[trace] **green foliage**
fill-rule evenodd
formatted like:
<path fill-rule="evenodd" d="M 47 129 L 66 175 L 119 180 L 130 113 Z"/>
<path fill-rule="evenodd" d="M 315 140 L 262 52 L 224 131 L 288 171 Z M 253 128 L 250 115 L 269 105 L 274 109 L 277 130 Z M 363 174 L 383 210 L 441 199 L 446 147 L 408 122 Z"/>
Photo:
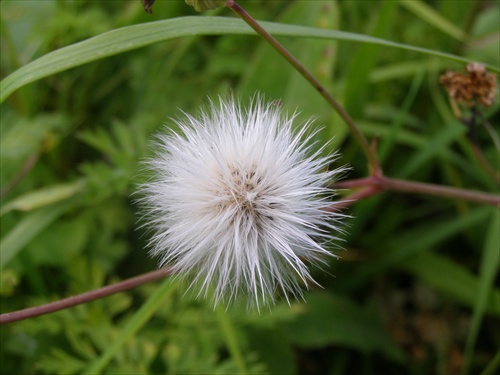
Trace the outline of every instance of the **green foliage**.
<path fill-rule="evenodd" d="M 316 117 L 323 128 L 317 137 L 318 145 L 330 141 L 343 152 L 338 165 L 351 164 L 349 179 L 366 176 L 366 161 L 341 120 L 314 89 L 271 48 L 225 8 L 199 15 L 182 1 L 156 1 L 152 15 L 146 15 L 139 0 L 130 2 L 58 1 L 2 1 L 2 18 L 0 180 L 0 292 L 2 313 L 33 306 L 90 290 L 154 269 L 155 264 L 147 255 L 147 238 L 134 202 L 136 186 L 148 180 L 141 167 L 155 133 L 170 125 L 168 119 L 183 111 L 196 112 L 207 97 L 233 92 L 245 101 L 257 91 L 291 111 L 298 109 L 300 118 Z M 341 259 L 314 275 L 325 290 L 310 290 L 303 301 L 281 302 L 265 311 L 247 311 L 244 303 L 219 311 L 185 293 L 185 286 L 173 280 L 155 283 L 56 313 L 1 327 L 1 374 L 157 373 L 369 374 L 377 373 L 438 374 L 494 372 L 498 367 L 498 324 L 500 291 L 495 283 L 498 277 L 498 209 L 457 201 L 387 192 L 351 205 Z M 453 114 L 445 91 L 439 85 L 439 75 L 448 69 L 463 70 L 463 63 L 478 60 L 498 73 L 500 4 L 493 2 L 354 1 L 274 2 L 254 0 L 242 4 L 317 76 L 324 86 L 351 111 L 363 133 L 370 139 L 377 138 L 384 172 L 389 176 L 497 193 L 498 152 L 486 128 L 477 126 L 473 138 Z M 499 101 L 481 114 L 494 126 L 499 123 Z M 477 160 L 471 139 L 478 144 L 485 161 Z M 484 161 L 494 168 L 493 174 L 484 167 Z"/>
<path fill-rule="evenodd" d="M 311 293 L 306 300 L 307 305 L 301 306 L 305 311 L 300 318 L 288 324 L 286 328 L 292 342 L 306 348 L 316 348 L 328 345 L 335 344 L 345 347 L 352 347 L 364 352 L 372 352 L 379 351 L 386 356 L 401 363 L 405 356 L 401 350 L 389 337 L 385 331 L 382 323 L 377 314 L 369 309 L 360 307 L 349 299 L 324 293 Z"/>

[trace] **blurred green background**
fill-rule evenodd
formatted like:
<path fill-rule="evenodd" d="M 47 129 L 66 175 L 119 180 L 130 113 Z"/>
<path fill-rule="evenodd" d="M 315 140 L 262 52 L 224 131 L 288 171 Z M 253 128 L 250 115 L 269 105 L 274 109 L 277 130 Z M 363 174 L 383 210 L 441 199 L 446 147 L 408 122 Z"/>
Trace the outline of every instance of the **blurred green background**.
<path fill-rule="evenodd" d="M 240 373 L 297 374 L 489 374 L 498 369 L 500 294 L 498 287 L 499 211 L 494 208 L 470 203 L 423 196 L 384 193 L 351 205 L 342 248 L 326 270 L 311 270 L 324 289 L 314 288 L 289 306 L 284 300 L 262 312 L 246 311 L 246 303 L 216 311 L 207 303 L 185 295 L 185 286 L 166 280 L 67 310 L 1 327 L 0 370 L 2 374 L 229 374 Z M 2 313 L 49 302 L 153 270 L 157 265 L 147 254 L 147 238 L 133 194 L 145 177 L 140 164 L 151 154 L 150 139 L 183 110 L 195 114 L 210 96 L 234 94 L 246 101 L 258 91 L 291 112 L 298 108 L 302 120 L 313 116 L 323 129 L 318 137 L 319 145 L 333 139 L 331 150 L 339 147 L 343 155 L 334 166 L 351 165 L 347 180 L 367 175 L 367 162 L 345 126 L 314 89 L 259 37 L 247 35 L 198 35 L 194 34 L 101 59 L 40 79 L 15 91 L 0 107 L 1 263 L 0 292 Z M 378 149 L 384 171 L 389 176 L 498 193 L 498 183 L 475 157 L 465 126 L 454 117 L 445 91 L 439 84 L 439 75 L 449 69 L 463 71 L 465 65 L 411 50 L 361 43 L 293 37 L 278 37 L 349 111 L 369 139 L 379 137 Z M 254 1 L 242 1 L 242 5 L 258 20 L 353 32 L 458 55 L 498 67 L 500 63 L 500 9 L 498 1 Z M 1 79 L 24 65 L 55 50 L 120 27 L 186 16 L 235 16 L 225 8 L 199 15 L 182 1 L 156 1 L 152 16 L 145 13 L 139 1 L 1 1 Z M 499 173 L 498 152 L 485 128 L 478 125 L 475 136 L 485 159 Z M 499 123 L 499 99 L 481 114 L 494 126 Z"/>

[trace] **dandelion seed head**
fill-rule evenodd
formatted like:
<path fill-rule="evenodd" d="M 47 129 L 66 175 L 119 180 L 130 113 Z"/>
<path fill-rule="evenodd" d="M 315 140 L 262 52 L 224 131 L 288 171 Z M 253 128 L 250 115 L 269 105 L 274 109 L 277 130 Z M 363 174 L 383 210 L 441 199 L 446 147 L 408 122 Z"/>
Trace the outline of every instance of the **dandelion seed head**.
<path fill-rule="evenodd" d="M 325 249 L 326 244 L 336 239 L 342 214 L 331 209 L 333 191 L 328 187 L 346 168 L 327 170 L 337 155 L 321 156 L 325 148 L 313 151 L 311 121 L 302 124 L 299 131 L 292 130 L 296 115 L 286 116 L 279 107 L 269 104 L 257 97 L 246 110 L 233 99 L 213 103 L 197 117 L 186 114 L 182 118 L 175 121 L 181 131 L 158 135 L 156 145 L 156 155 L 147 164 L 152 174 L 151 180 L 140 187 L 147 224 L 152 228 L 151 255 L 159 259 L 159 266 L 169 266 L 179 276 L 199 288 L 198 296 L 207 296 L 211 290 L 214 305 L 222 301 L 230 302 L 240 294 L 246 294 L 252 302 L 267 304 L 280 292 L 285 296 L 300 297 L 304 289 L 314 282 L 306 265 L 324 263 L 333 254 Z"/>

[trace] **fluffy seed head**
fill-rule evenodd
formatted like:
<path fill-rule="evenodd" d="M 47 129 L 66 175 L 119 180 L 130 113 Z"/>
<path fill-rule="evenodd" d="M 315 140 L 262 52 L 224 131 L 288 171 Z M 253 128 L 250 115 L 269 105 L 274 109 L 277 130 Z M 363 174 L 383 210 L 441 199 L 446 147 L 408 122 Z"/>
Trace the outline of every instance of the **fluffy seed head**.
<path fill-rule="evenodd" d="M 204 296 L 212 289 L 214 305 L 223 300 L 230 301 L 240 293 L 246 294 L 258 304 L 272 301 L 277 293 L 283 292 L 287 300 L 289 294 L 296 297 L 302 294 L 302 287 L 314 282 L 305 264 L 324 263 L 330 252 L 325 249 L 325 244 L 335 238 L 341 213 L 332 212 L 331 190 L 327 187 L 343 169 L 327 170 L 335 156 L 321 157 L 322 150 L 312 151 L 310 122 L 302 124 L 299 131 L 293 132 L 292 125 L 296 115 L 288 117 L 274 104 L 266 104 L 258 97 L 246 110 L 232 99 L 212 105 L 197 118 L 186 114 L 176 122 L 180 129 L 180 133 L 170 132 L 158 136 L 156 156 L 147 163 L 153 179 L 141 187 L 142 201 L 148 221 L 154 232 L 151 241 L 151 254 L 159 259 L 160 266 L 170 266 L 180 277 L 189 279 L 192 287 L 196 284 Z"/>

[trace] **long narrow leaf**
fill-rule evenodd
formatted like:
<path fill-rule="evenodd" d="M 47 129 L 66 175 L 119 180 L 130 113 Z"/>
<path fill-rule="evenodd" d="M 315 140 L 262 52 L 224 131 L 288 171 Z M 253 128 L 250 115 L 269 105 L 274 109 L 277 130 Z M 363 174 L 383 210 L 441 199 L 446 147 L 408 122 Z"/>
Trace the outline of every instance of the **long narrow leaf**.
<path fill-rule="evenodd" d="M 67 199 L 75 195 L 81 191 L 84 185 L 82 180 L 77 180 L 79 181 L 68 183 L 58 184 L 32 191 L 15 198 L 4 205 L 0 208 L 0 217 L 13 210 L 30 211 L 56 203 Z"/>
<path fill-rule="evenodd" d="M 437 220 L 435 222 L 423 224 L 404 233 L 390 240 L 386 246 L 385 254 L 377 260 L 359 267 L 356 274 L 348 281 L 344 284 L 349 288 L 354 288 L 359 286 L 366 282 L 373 275 L 394 265 L 405 261 L 412 256 L 422 251 L 429 250 L 436 246 L 442 241 L 462 231 L 487 219 L 490 213 L 489 207 L 480 207 L 472 210 L 466 215 L 445 221 Z M 428 231 L 431 226 L 433 231 Z"/>
<path fill-rule="evenodd" d="M 100 374 L 105 368 L 115 355 L 126 343 L 134 335 L 150 320 L 152 316 L 167 298 L 175 289 L 175 283 L 172 278 L 168 278 L 159 285 L 154 292 L 122 329 L 116 338 L 98 360 L 92 364 L 86 373 L 91 374 Z"/>
<path fill-rule="evenodd" d="M 70 200 L 63 201 L 47 207 L 42 208 L 31 213 L 18 223 L 0 242 L 0 268 L 2 268 L 37 235 L 63 214 L 66 210 L 72 206 L 73 202 L 70 198 Z"/>
<path fill-rule="evenodd" d="M 190 16 L 124 27 L 110 31 L 89 39 L 60 49 L 47 54 L 15 71 L 1 82 L 0 93 L 0 103 L 4 101 L 12 92 L 27 84 L 48 76 L 97 60 L 166 40 L 192 35 L 254 34 L 253 30 L 241 20 L 221 17 L 202 17 Z M 285 36 L 334 39 L 355 42 L 369 43 L 409 50 L 443 58 L 458 62 L 467 63 L 472 61 L 458 56 L 432 50 L 389 41 L 369 36 L 335 30 L 327 30 L 318 28 L 280 24 L 268 22 L 261 22 L 262 26 L 274 35 Z M 493 71 L 500 72 L 499 67 L 488 67 Z"/>
<path fill-rule="evenodd" d="M 398 2 L 408 10 L 413 13 L 424 21 L 445 33 L 446 34 L 458 40 L 463 42 L 467 40 L 467 35 L 458 27 L 445 18 L 430 6 L 422 1 L 416 0 L 401 0 Z"/>
<path fill-rule="evenodd" d="M 488 306 L 488 302 L 491 296 L 495 278 L 499 268 L 500 256 L 499 247 L 500 249 L 500 213 L 496 208 L 493 213 L 484 248 L 480 267 L 479 284 L 478 292 L 476 298 L 475 305 L 465 349 L 465 362 L 462 373 L 467 374 L 474 354 L 474 349 L 483 317 Z M 498 296 L 495 296 L 495 305 L 497 309 L 500 309 Z"/>
<path fill-rule="evenodd" d="M 425 251 L 407 259 L 400 264 L 403 269 L 407 270 L 436 289 L 452 297 L 457 301 L 471 307 L 475 305 L 478 297 L 484 287 L 478 277 L 474 275 L 462 266 L 444 256 L 435 253 L 431 251 Z M 499 315 L 498 306 L 497 306 L 500 295 L 499 289 L 493 290 L 489 285 L 488 294 L 484 296 L 485 310 L 489 313 Z"/>

